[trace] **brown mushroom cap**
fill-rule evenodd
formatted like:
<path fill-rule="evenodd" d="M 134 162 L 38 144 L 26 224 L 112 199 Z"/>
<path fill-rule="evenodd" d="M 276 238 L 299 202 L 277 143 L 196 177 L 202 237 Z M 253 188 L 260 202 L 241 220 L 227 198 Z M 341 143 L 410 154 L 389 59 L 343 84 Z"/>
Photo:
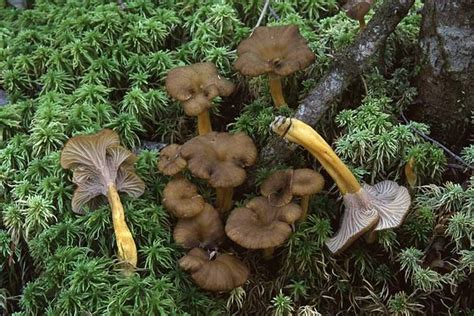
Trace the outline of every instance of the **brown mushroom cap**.
<path fill-rule="evenodd" d="M 201 195 L 198 194 L 196 186 L 184 178 L 172 179 L 166 186 L 163 191 L 163 203 L 166 209 L 178 218 L 187 218 L 195 216 L 203 210 L 205 203 Z"/>
<path fill-rule="evenodd" d="M 211 259 L 209 255 L 205 250 L 198 248 L 193 248 L 188 254 L 179 260 L 179 264 L 182 269 L 191 273 L 191 276 L 194 281 L 200 288 L 211 291 L 229 291 L 244 284 L 249 276 L 249 270 L 243 263 L 232 255 L 224 254 L 219 254 L 214 258 Z"/>
<path fill-rule="evenodd" d="M 306 40 L 300 35 L 298 27 L 294 25 L 286 26 L 260 27 L 255 29 L 251 36 L 240 43 L 237 49 L 238 58 L 233 66 L 241 73 L 247 76 L 258 76 L 267 73 L 272 73 L 281 76 L 287 76 L 297 71 L 305 68 L 313 62 L 315 58 L 314 53 L 308 48 Z"/>
<path fill-rule="evenodd" d="M 205 63 L 199 63 L 187 66 L 178 67 L 171 70 L 168 74 L 166 80 L 166 88 L 169 94 L 174 98 L 182 102 L 184 106 L 185 113 L 190 116 L 197 116 L 212 106 L 212 99 L 218 96 L 228 96 L 234 91 L 234 84 L 219 75 L 214 64 L 207 62 Z"/>
<path fill-rule="evenodd" d="M 158 168 L 163 174 L 171 176 L 176 174 L 181 171 L 185 168 L 187 164 L 185 160 L 180 156 L 181 145 L 174 144 L 170 144 L 161 150 L 158 163 Z"/>
<path fill-rule="evenodd" d="M 290 203 L 293 197 L 292 188 L 293 170 L 289 169 L 287 170 L 280 170 L 275 172 L 266 179 L 262 184 L 260 188 L 260 191 L 263 196 L 267 197 L 271 205 L 279 207 Z"/>
<path fill-rule="evenodd" d="M 321 191 L 324 186 L 324 179 L 322 175 L 318 172 L 311 169 L 305 168 L 301 168 L 303 169 L 298 169 L 294 170 L 293 176 L 292 187 L 292 191 L 293 195 L 301 196 L 310 195 L 314 194 Z"/>
<path fill-rule="evenodd" d="M 217 245 L 221 243 L 224 237 L 223 225 L 218 212 L 211 205 L 206 203 L 203 210 L 197 216 L 190 218 L 183 218 L 179 220 L 173 232 L 173 236 L 176 243 L 186 248 L 191 248 L 200 246 L 204 247 Z"/>
<path fill-rule="evenodd" d="M 364 18 L 364 17 L 368 12 L 372 6 L 373 0 L 349 0 L 343 7 L 346 11 L 347 16 L 351 18 L 356 20 L 360 20 Z"/>
<path fill-rule="evenodd" d="M 137 197 L 144 193 L 145 186 L 144 182 L 135 174 L 133 165 L 136 160 L 135 155 L 125 148 L 121 147 L 118 134 L 111 130 L 105 129 L 98 133 L 93 135 L 84 135 L 76 136 L 68 140 L 61 153 L 61 166 L 66 169 L 71 169 L 73 172 L 73 181 L 77 186 L 72 199 L 72 207 L 74 212 L 81 213 L 84 205 L 99 195 L 107 195 L 108 186 L 112 184 L 115 185 L 118 191 L 126 193 L 134 197 Z"/>
<path fill-rule="evenodd" d="M 225 228 L 226 233 L 229 238 L 238 244 L 248 249 L 262 249 L 275 247 L 280 245 L 290 236 L 292 229 L 290 225 L 300 218 L 302 214 L 302 210 L 297 204 L 291 203 L 281 207 L 272 206 L 265 197 L 257 197 L 248 202 L 246 207 L 234 209 L 228 219 Z"/>
<path fill-rule="evenodd" d="M 246 177 L 246 172 L 243 167 L 254 165 L 257 157 L 257 150 L 251 138 L 243 133 L 239 133 L 233 134 L 212 132 L 205 135 L 201 135 L 193 138 L 187 142 L 182 147 L 181 154 L 183 158 L 187 160 L 188 168 L 194 176 L 208 180 L 211 186 L 216 187 L 236 187 L 243 183 Z"/>

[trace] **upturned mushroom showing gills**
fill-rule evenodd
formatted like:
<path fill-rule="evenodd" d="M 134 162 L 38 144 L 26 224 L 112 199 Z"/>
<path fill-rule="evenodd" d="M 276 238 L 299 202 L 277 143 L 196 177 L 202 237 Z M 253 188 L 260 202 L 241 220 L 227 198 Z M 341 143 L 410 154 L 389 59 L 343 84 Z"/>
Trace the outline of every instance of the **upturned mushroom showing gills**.
<path fill-rule="evenodd" d="M 324 179 L 321 174 L 313 170 L 306 168 L 301 169 L 295 169 L 281 170 L 274 173 L 263 182 L 261 186 L 261 194 L 269 199 L 270 204 L 277 206 L 282 206 L 289 203 L 292 199 L 294 195 L 301 197 L 301 207 L 303 211 L 302 220 L 306 219 L 310 199 L 312 195 L 321 191 L 324 186 Z"/>
<path fill-rule="evenodd" d="M 360 236 L 372 228 L 376 231 L 396 227 L 401 224 L 410 206 L 411 199 L 407 189 L 392 181 L 384 181 L 373 186 L 365 184 L 361 185 L 348 168 L 337 156 L 332 149 L 318 133 L 304 122 L 295 119 L 278 116 L 270 126 L 275 133 L 288 140 L 304 147 L 319 161 L 336 183 L 343 196 L 345 208 L 340 228 L 334 237 L 325 242 L 331 252 L 336 253 L 341 252 Z"/>
<path fill-rule="evenodd" d="M 302 210 L 297 204 L 291 203 L 279 207 L 273 206 L 269 203 L 268 199 L 264 197 L 255 197 L 243 207 L 234 209 L 231 213 L 226 222 L 225 231 L 228 237 L 239 245 L 248 249 L 264 249 L 265 254 L 268 255 L 272 253 L 274 248 L 282 244 L 290 235 L 292 231 L 291 225 L 300 218 L 302 214 Z"/>
<path fill-rule="evenodd" d="M 213 208 L 210 204 L 205 204 L 203 210 L 199 214 L 194 217 L 188 218 L 181 218 L 178 222 L 173 232 L 173 237 L 176 243 L 185 248 L 201 247 L 210 248 L 217 246 L 222 242 L 225 236 L 223 225 L 219 215 L 219 212 Z"/>
<path fill-rule="evenodd" d="M 360 30 L 364 29 L 366 25 L 365 20 L 365 16 L 368 12 L 373 4 L 373 0 L 348 0 L 348 1 L 343 7 L 346 11 L 347 16 L 352 19 L 357 20 L 359 23 Z"/>
<path fill-rule="evenodd" d="M 124 210 L 119 196 L 118 191 L 126 193 L 133 197 L 138 197 L 144 192 L 145 184 L 134 172 L 134 165 L 136 158 L 131 152 L 120 146 L 119 136 L 114 131 L 106 129 L 94 135 L 78 136 L 69 139 L 61 153 L 61 166 L 66 169 L 71 169 L 73 173 L 73 181 L 77 186 L 72 199 L 72 207 L 74 212 L 82 212 L 82 207 L 94 198 L 100 195 L 106 196 L 111 207 L 113 224 L 119 258 L 126 263 L 125 272 L 130 273 L 137 264 L 137 250 L 134 240 L 125 220 Z"/>
<path fill-rule="evenodd" d="M 219 75 L 214 64 L 208 62 L 204 63 L 200 63 L 174 68 L 168 74 L 166 80 L 166 88 L 170 96 L 182 102 L 185 113 L 189 116 L 197 116 L 198 120 L 198 131 L 199 135 L 203 135 L 212 131 L 212 129 L 208 110 L 212 107 L 212 100 L 218 96 L 228 96 L 234 91 L 234 84 Z"/>
<path fill-rule="evenodd" d="M 188 218 L 193 217 L 201 213 L 204 208 L 205 202 L 201 195 L 198 194 L 196 186 L 184 178 L 174 178 L 165 187 L 163 191 L 163 206 L 177 218 Z"/>
<path fill-rule="evenodd" d="M 188 168 L 194 176 L 202 179 L 206 179 L 212 187 L 216 188 L 217 202 L 217 207 L 221 212 L 225 212 L 231 209 L 232 205 L 233 188 L 242 184 L 246 177 L 246 172 L 244 168 L 255 164 L 257 156 L 257 150 L 251 138 L 243 133 L 239 133 L 233 134 L 212 132 L 205 135 L 195 137 L 182 145 L 181 155 L 187 162 Z"/>
<path fill-rule="evenodd" d="M 241 73 L 246 76 L 256 77 L 261 75 L 268 74 L 270 91 L 276 108 L 287 106 L 283 95 L 281 79 L 307 67 L 314 61 L 315 57 L 314 53 L 308 48 L 306 40 L 300 35 L 298 27 L 294 25 L 286 26 L 262 27 L 257 27 L 249 38 L 241 42 L 237 49 L 238 58 L 233 66 Z"/>
<path fill-rule="evenodd" d="M 180 172 L 186 167 L 187 163 L 180 155 L 181 146 L 176 144 L 170 144 L 161 150 L 158 163 L 158 167 L 159 171 L 166 175 L 170 176 L 174 176 Z"/>
<path fill-rule="evenodd" d="M 193 280 L 200 288 L 210 291 L 219 292 L 229 291 L 243 285 L 247 280 L 249 276 L 249 270 L 242 262 L 233 256 L 228 254 L 220 254 L 215 251 L 208 251 L 198 248 L 193 248 L 188 254 L 179 260 L 179 264 L 182 269 L 190 273 Z"/>

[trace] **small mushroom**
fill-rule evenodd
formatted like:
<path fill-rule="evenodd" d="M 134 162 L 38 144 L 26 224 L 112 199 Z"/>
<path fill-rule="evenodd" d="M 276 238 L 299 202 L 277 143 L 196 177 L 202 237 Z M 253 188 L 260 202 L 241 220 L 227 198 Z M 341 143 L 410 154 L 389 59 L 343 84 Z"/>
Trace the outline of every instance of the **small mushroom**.
<path fill-rule="evenodd" d="M 273 131 L 289 141 L 299 144 L 308 150 L 322 165 L 337 184 L 343 196 L 345 210 L 340 228 L 334 237 L 325 242 L 333 253 L 341 252 L 360 236 L 372 228 L 376 231 L 399 226 L 402 222 L 410 206 L 411 200 L 408 190 L 392 181 L 384 181 L 373 186 L 365 184 L 361 186 L 353 174 L 318 133 L 305 123 L 296 119 L 292 119 L 278 116 L 271 125 Z"/>
<path fill-rule="evenodd" d="M 183 170 L 187 165 L 186 161 L 180 155 L 181 146 L 176 144 L 170 144 L 161 150 L 158 163 L 158 167 L 159 171 L 168 176 L 173 176 L 177 174 Z"/>
<path fill-rule="evenodd" d="M 231 209 L 232 205 L 233 188 L 242 184 L 246 177 L 245 167 L 253 165 L 257 157 L 257 150 L 251 138 L 243 133 L 239 133 L 233 134 L 212 132 L 205 135 L 201 135 L 193 138 L 187 142 L 182 146 L 181 155 L 187 162 L 189 169 L 193 175 L 199 178 L 208 180 L 209 184 L 216 189 L 217 201 L 217 207 L 221 212 L 225 212 Z"/>
<path fill-rule="evenodd" d="M 274 206 L 270 204 L 267 198 L 263 197 L 256 197 L 247 203 L 245 207 L 237 208 L 232 211 L 226 222 L 225 231 L 229 238 L 238 244 L 248 249 L 264 249 L 266 255 L 272 254 L 274 248 L 282 244 L 290 235 L 292 231 L 291 225 L 302 216 L 302 209 L 296 204 L 290 203 L 280 207 Z"/>
<path fill-rule="evenodd" d="M 196 186 L 184 178 L 174 178 L 165 187 L 163 191 L 163 203 L 166 209 L 172 213 L 176 218 L 189 218 L 198 215 L 204 208 L 205 202 L 201 195 L 198 194 Z"/>
<path fill-rule="evenodd" d="M 94 198 L 100 195 L 106 196 L 111 207 L 113 224 L 118 250 L 118 256 L 126 263 L 125 272 L 130 273 L 137 264 L 137 249 L 132 235 L 126 223 L 124 211 L 118 191 L 127 193 L 133 197 L 138 197 L 144 192 L 145 184 L 134 172 L 133 164 L 137 158 L 128 150 L 120 146 L 119 136 L 114 131 L 106 129 L 94 135 L 78 136 L 69 139 L 61 153 L 61 166 L 65 169 L 71 169 L 73 173 L 73 181 L 77 186 L 72 199 L 72 207 L 74 212 L 82 212 L 82 207 Z"/>
<path fill-rule="evenodd" d="M 343 7 L 346 11 L 346 15 L 350 18 L 359 21 L 360 30 L 364 29 L 366 25 L 365 20 L 365 16 L 368 12 L 373 4 L 373 0 L 348 0 L 348 1 Z"/>
<path fill-rule="evenodd" d="M 198 116 L 198 129 L 199 135 L 203 135 L 212 131 L 208 109 L 212 107 L 212 100 L 218 96 L 228 96 L 234 91 L 234 84 L 219 75 L 214 64 L 208 62 L 204 63 L 200 63 L 174 68 L 168 74 L 166 80 L 166 88 L 169 94 L 183 104 L 185 113 L 189 116 Z"/>
<path fill-rule="evenodd" d="M 173 237 L 176 243 L 186 248 L 201 247 L 207 247 L 216 246 L 222 242 L 225 236 L 222 222 L 219 215 L 219 212 L 214 209 L 210 204 L 205 204 L 203 209 L 199 214 L 194 217 L 188 218 L 180 218 L 173 232 Z"/>
<path fill-rule="evenodd" d="M 313 194 L 321 191 L 324 185 L 324 179 L 321 174 L 313 170 L 306 168 L 301 169 L 277 171 L 264 181 L 261 187 L 261 194 L 269 199 L 270 204 L 277 206 L 282 206 L 290 202 L 294 195 L 301 197 L 301 207 L 303 211 L 302 220 L 306 219 L 310 199 Z"/>
<path fill-rule="evenodd" d="M 198 286 L 203 289 L 216 292 L 229 291 L 243 285 L 247 280 L 249 276 L 249 270 L 242 262 L 233 256 L 228 254 L 221 254 L 214 252 L 208 252 L 199 248 L 193 248 L 188 254 L 179 260 L 179 264 L 182 269 L 191 273 L 191 277 Z"/>
<path fill-rule="evenodd" d="M 300 35 L 298 27 L 294 25 L 286 26 L 262 27 L 257 27 L 249 38 L 241 42 L 237 49 L 238 58 L 233 66 L 244 75 L 254 77 L 265 74 L 269 74 L 269 82 L 270 90 L 275 106 L 279 108 L 286 105 L 282 90 L 281 78 L 288 76 L 299 70 L 304 69 L 314 61 L 315 57 L 314 53 L 308 48 L 306 40 Z"/>

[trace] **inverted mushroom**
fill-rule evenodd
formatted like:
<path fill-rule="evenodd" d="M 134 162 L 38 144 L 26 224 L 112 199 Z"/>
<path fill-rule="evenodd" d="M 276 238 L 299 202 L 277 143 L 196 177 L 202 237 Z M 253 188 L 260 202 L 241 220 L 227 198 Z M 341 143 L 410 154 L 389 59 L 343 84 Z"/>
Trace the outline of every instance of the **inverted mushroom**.
<path fill-rule="evenodd" d="M 373 0 L 348 0 L 348 1 L 343 7 L 346 11 L 346 13 L 348 17 L 358 21 L 359 22 L 360 30 L 364 29 L 366 25 L 365 20 L 365 16 L 368 12 L 373 4 Z"/>
<path fill-rule="evenodd" d="M 392 181 L 384 181 L 373 186 L 365 184 L 361 186 L 350 170 L 337 156 L 331 148 L 317 132 L 305 123 L 296 119 L 287 118 L 278 116 L 271 125 L 273 131 L 289 141 L 299 144 L 308 150 L 322 165 L 337 184 L 343 196 L 345 210 L 340 228 L 334 237 L 325 242 L 327 246 L 333 253 L 341 252 L 360 236 L 372 228 L 376 231 L 396 227 L 401 224 L 409 208 L 411 200 L 408 190 Z"/>
<path fill-rule="evenodd" d="M 119 136 L 114 131 L 106 129 L 94 135 L 78 136 L 69 139 L 61 153 L 61 166 L 66 169 L 71 169 L 73 173 L 73 181 L 77 186 L 72 199 L 72 207 L 74 212 L 82 213 L 82 207 L 94 198 L 100 195 L 106 196 L 111 206 L 113 224 L 117 245 L 119 258 L 129 265 L 125 268 L 125 272 L 131 272 L 131 267 L 135 268 L 137 264 L 137 250 L 134 240 L 125 220 L 124 210 L 118 192 L 124 192 L 133 197 L 138 197 L 144 192 L 145 186 L 144 182 L 135 174 L 133 165 L 137 158 L 128 150 L 120 146 Z"/>
<path fill-rule="evenodd" d="M 191 273 L 191 277 L 198 286 L 203 289 L 216 292 L 229 291 L 243 285 L 247 280 L 249 276 L 249 270 L 242 262 L 233 256 L 228 254 L 221 254 L 214 252 L 208 252 L 199 248 L 193 248 L 188 254 L 179 260 L 179 264 L 182 269 Z"/>
<path fill-rule="evenodd" d="M 203 135 L 212 131 L 208 109 L 212 107 L 212 100 L 218 96 L 228 96 L 234 91 L 234 84 L 219 75 L 214 64 L 207 62 L 205 63 L 199 63 L 187 66 L 178 67 L 171 70 L 168 74 L 166 80 L 166 88 L 169 94 L 183 104 L 185 113 L 189 116 L 198 116 L 198 129 L 199 135 Z"/>
<path fill-rule="evenodd" d="M 313 170 L 307 168 L 291 170 L 291 169 L 278 171 L 273 174 L 264 181 L 261 186 L 261 194 L 269 199 L 270 204 L 277 206 L 282 206 L 289 203 L 292 199 L 294 195 L 301 197 L 301 207 L 303 211 L 302 219 L 306 219 L 310 199 L 312 195 L 322 190 L 324 183 L 324 179 L 321 174 Z"/>
<path fill-rule="evenodd" d="M 232 204 L 233 188 L 242 184 L 246 177 L 245 167 L 253 165 L 256 161 L 257 155 L 257 150 L 251 138 L 243 133 L 239 133 L 233 134 L 212 132 L 205 135 L 194 137 L 183 145 L 181 151 L 181 155 L 187 162 L 188 168 L 192 173 L 196 177 L 207 180 L 212 187 L 216 188 L 217 202 L 217 207 L 221 212 L 225 212 L 231 209 Z"/>
<path fill-rule="evenodd" d="M 173 232 L 173 237 L 176 243 L 186 248 L 203 247 L 211 248 L 220 244 L 223 240 L 225 235 L 222 222 L 218 211 L 214 209 L 211 205 L 206 203 L 202 211 L 196 216 L 189 218 L 180 218 Z"/>
<path fill-rule="evenodd" d="M 253 77 L 268 74 L 270 90 L 275 106 L 279 108 L 286 105 L 282 90 L 281 78 L 288 76 L 299 70 L 304 69 L 314 61 L 315 57 L 314 53 L 308 48 L 306 40 L 300 34 L 297 26 L 293 25 L 286 26 L 262 27 L 257 27 L 249 38 L 241 42 L 237 49 L 238 58 L 233 66 L 244 75 Z"/>
<path fill-rule="evenodd" d="M 301 217 L 302 211 L 298 204 L 290 203 L 280 207 L 272 206 L 266 197 L 256 197 L 247 203 L 245 207 L 237 208 L 232 211 L 226 222 L 225 231 L 229 238 L 238 244 L 248 249 L 264 249 L 267 255 L 272 253 L 274 248 L 282 244 L 290 235 L 292 231 L 291 225 Z"/>
<path fill-rule="evenodd" d="M 181 146 L 176 144 L 170 144 L 161 150 L 158 163 L 158 167 L 159 171 L 168 176 L 173 176 L 177 174 L 183 170 L 187 165 L 186 161 L 180 155 Z"/>
<path fill-rule="evenodd" d="M 165 187 L 163 191 L 163 204 L 168 211 L 178 218 L 189 218 L 198 215 L 204 208 L 205 202 L 201 195 L 198 194 L 196 186 L 184 178 L 177 178 L 170 181 Z"/>

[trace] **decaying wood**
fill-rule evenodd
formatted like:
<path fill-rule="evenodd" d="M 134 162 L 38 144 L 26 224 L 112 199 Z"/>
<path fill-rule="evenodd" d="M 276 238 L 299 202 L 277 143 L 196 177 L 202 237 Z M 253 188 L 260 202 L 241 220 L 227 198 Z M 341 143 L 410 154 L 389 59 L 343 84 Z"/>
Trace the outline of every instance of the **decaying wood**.
<path fill-rule="evenodd" d="M 323 115 L 334 103 L 342 94 L 349 85 L 359 78 L 363 71 L 372 65 L 378 53 L 383 46 L 387 38 L 395 29 L 398 24 L 407 13 L 413 4 L 415 0 L 385 0 L 379 7 L 372 18 L 369 22 L 364 30 L 352 44 L 338 54 L 326 75 L 321 79 L 317 85 L 301 103 L 298 108 L 295 117 L 303 121 L 312 126 L 316 125 Z M 288 157 L 294 147 L 288 145 L 282 140 L 274 136 L 269 143 L 262 151 L 261 156 L 261 160 L 270 164 L 283 160 Z"/>

